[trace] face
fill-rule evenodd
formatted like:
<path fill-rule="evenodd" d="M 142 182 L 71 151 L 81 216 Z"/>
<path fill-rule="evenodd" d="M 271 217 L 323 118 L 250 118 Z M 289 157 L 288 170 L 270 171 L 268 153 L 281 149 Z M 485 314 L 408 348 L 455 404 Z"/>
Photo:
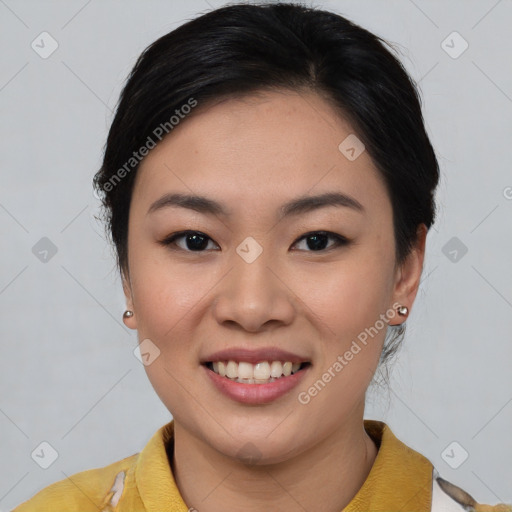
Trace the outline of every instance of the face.
<path fill-rule="evenodd" d="M 377 367 L 387 326 L 403 322 L 394 309 L 399 304 L 411 307 L 421 274 L 423 246 L 413 252 L 404 265 L 396 268 L 392 207 L 384 183 L 366 151 L 339 150 L 340 143 L 354 134 L 349 124 L 339 117 L 323 99 L 313 93 L 270 92 L 222 102 L 194 113 L 174 129 L 141 163 L 135 182 L 129 216 L 128 269 L 124 284 L 128 308 L 135 312 L 126 322 L 145 344 L 149 364 L 145 368 L 152 385 L 182 431 L 226 456 L 244 458 L 250 446 L 261 462 L 279 462 L 303 452 L 347 426 L 361 424 L 366 390 Z M 172 202 L 170 194 L 202 196 L 209 201 Z M 268 371 L 286 374 L 292 365 L 293 375 L 272 379 Z M 234 381 L 253 377 L 262 382 Z M 223 364 L 229 376 L 222 376 Z"/>

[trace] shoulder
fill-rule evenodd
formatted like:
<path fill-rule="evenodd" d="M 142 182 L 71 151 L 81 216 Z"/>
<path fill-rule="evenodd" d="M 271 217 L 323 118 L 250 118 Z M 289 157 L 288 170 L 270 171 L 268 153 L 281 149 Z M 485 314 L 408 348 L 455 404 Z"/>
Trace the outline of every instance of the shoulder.
<path fill-rule="evenodd" d="M 503 504 L 491 505 L 487 505 L 479 503 L 467 492 L 454 484 L 440 477 L 436 469 L 433 470 L 432 500 L 432 505 L 431 512 L 460 512 L 464 511 L 471 512 L 512 512 L 512 505 Z"/>
<path fill-rule="evenodd" d="M 133 471 L 139 454 L 138 453 L 100 468 L 96 468 L 76 473 L 66 478 L 47 486 L 32 497 L 15 508 L 12 512 L 57 512 L 64 511 L 95 512 L 112 510 L 108 505 L 114 496 L 128 472 Z"/>
<path fill-rule="evenodd" d="M 512 506 L 503 504 L 492 506 L 479 503 L 466 491 L 442 478 L 432 462 L 422 454 L 404 443 L 394 435 L 389 426 L 381 421 L 365 419 L 365 430 L 379 448 L 377 456 L 366 482 L 354 500 L 355 507 L 349 510 L 401 510 L 414 502 L 416 510 L 432 512 L 512 512 Z"/>

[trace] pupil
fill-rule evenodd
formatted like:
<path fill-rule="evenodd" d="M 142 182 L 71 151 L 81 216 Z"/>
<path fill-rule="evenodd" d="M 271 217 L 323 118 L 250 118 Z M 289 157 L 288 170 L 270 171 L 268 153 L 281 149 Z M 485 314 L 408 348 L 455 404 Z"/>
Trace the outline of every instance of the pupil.
<path fill-rule="evenodd" d="M 206 248 L 207 244 L 207 240 L 203 236 L 195 234 L 191 234 L 187 235 L 187 248 L 191 250 L 200 250 Z M 189 244 L 190 240 L 193 240 L 192 244 Z"/>
<path fill-rule="evenodd" d="M 325 235 L 322 234 L 318 235 L 312 235 L 307 238 L 308 241 L 308 248 L 311 249 L 324 249 L 326 245 L 325 241 L 326 242 L 328 237 Z M 309 243 L 310 240 L 314 240 L 312 244 Z M 321 239 L 320 241 L 318 240 Z"/>

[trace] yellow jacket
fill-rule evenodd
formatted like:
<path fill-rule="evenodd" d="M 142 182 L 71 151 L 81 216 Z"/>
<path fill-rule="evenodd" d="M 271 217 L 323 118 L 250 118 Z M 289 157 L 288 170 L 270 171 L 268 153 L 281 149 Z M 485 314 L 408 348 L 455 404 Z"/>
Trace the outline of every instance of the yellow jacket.
<path fill-rule="evenodd" d="M 17 507 L 14 512 L 194 512 L 194 508 L 185 504 L 176 485 L 167 457 L 166 446 L 172 446 L 174 425 L 172 420 L 156 432 L 141 452 L 104 467 L 80 472 L 47 487 Z M 512 512 L 512 506 L 502 504 L 494 506 L 479 504 L 465 491 L 441 478 L 429 460 L 397 439 L 385 423 L 373 420 L 364 420 L 365 429 L 379 448 L 375 462 L 366 480 L 354 498 L 341 512 L 389 512 L 393 511 L 412 512 Z"/>

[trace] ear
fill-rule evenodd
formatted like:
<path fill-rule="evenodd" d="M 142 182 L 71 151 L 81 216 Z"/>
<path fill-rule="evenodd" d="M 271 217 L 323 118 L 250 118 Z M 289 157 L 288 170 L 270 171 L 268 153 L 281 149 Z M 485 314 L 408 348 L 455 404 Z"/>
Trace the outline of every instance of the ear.
<path fill-rule="evenodd" d="M 422 272 L 425 253 L 426 238 L 428 230 L 427 226 L 423 223 L 418 226 L 416 234 L 416 241 L 414 246 L 396 272 L 396 278 L 392 297 L 394 307 L 398 304 L 401 306 L 406 306 L 410 312 L 419 287 Z M 390 321 L 390 325 L 399 325 L 403 322 L 397 314 L 398 321 Z"/>
<path fill-rule="evenodd" d="M 136 313 L 134 308 L 132 290 L 130 279 L 129 275 L 127 271 L 122 271 L 121 275 L 123 290 L 125 296 L 126 302 L 126 309 L 133 312 L 133 316 L 126 318 L 123 315 L 123 321 L 127 327 L 135 330 L 137 328 Z"/>

